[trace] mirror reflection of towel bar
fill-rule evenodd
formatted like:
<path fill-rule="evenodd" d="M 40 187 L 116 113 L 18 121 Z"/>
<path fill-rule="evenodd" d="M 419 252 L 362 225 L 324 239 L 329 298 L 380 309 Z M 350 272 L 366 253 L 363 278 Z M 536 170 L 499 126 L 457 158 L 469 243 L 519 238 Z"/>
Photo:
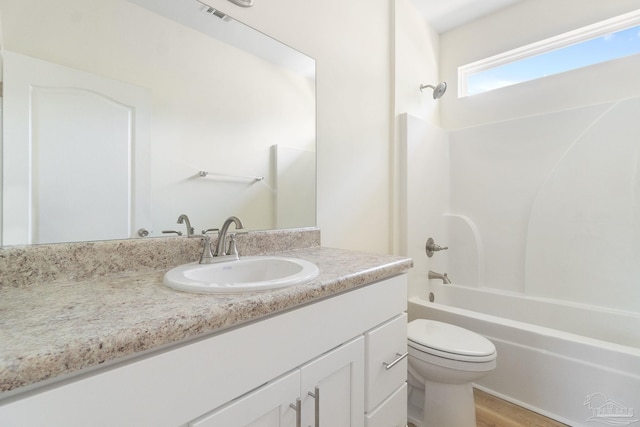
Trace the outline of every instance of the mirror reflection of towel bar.
<path fill-rule="evenodd" d="M 256 181 L 260 181 L 264 180 L 264 176 L 253 176 L 235 175 L 216 173 L 215 172 L 199 171 L 197 176 L 204 177 L 218 178 L 227 179 L 239 179 Z"/>

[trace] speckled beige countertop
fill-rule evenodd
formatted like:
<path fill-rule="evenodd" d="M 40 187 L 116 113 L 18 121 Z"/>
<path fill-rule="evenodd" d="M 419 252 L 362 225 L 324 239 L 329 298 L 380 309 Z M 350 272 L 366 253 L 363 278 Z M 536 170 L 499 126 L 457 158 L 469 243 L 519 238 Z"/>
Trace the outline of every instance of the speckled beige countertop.
<path fill-rule="evenodd" d="M 112 268 L 119 258 L 106 262 L 104 253 L 100 253 L 100 260 L 89 261 L 65 247 L 56 250 L 55 255 L 41 254 L 35 257 L 48 265 L 29 275 L 29 265 L 24 254 L 16 255 L 15 251 L 0 253 L 0 266 L 4 280 L 0 285 L 0 397 L 44 381 L 61 378 L 171 344 L 217 332 L 227 327 L 247 322 L 405 272 L 412 266 L 411 259 L 319 247 L 319 235 L 296 242 L 288 241 L 288 246 L 298 248 L 283 251 L 276 245 L 251 244 L 249 236 L 239 243 L 254 249 L 244 251 L 246 255 L 269 253 L 300 258 L 316 263 L 321 274 L 313 281 L 283 289 L 262 293 L 223 295 L 185 293 L 168 288 L 161 281 L 168 267 L 191 261 L 177 256 L 167 258 L 159 249 L 152 252 L 162 259 L 160 267 L 155 262 L 146 262 L 144 269 L 130 270 L 125 266 Z M 187 244 L 179 250 L 190 258 L 197 256 L 198 246 L 187 239 L 173 238 L 171 246 Z M 77 272 L 70 274 L 59 264 L 75 262 L 86 263 L 95 273 Z M 131 259 L 132 247 L 141 243 L 123 243 L 118 250 Z M 44 275 L 49 281 L 37 280 L 33 283 L 24 278 Z M 15 277 L 10 280 L 6 278 L 11 267 Z M 26 264 L 19 268 L 14 265 L 20 262 Z M 48 268 L 54 273 L 42 274 Z M 113 243 L 109 250 L 117 252 Z"/>

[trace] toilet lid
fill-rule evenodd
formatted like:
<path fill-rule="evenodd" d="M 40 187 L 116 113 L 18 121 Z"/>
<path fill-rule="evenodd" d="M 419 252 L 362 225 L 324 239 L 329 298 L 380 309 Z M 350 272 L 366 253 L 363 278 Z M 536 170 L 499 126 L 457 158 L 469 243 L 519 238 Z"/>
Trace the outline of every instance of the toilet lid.
<path fill-rule="evenodd" d="M 457 326 L 437 321 L 424 319 L 418 319 L 411 321 L 408 325 L 408 335 L 409 345 L 427 352 L 431 349 L 442 352 L 470 357 L 486 357 L 495 354 L 496 350 L 493 343 L 479 334 Z"/>

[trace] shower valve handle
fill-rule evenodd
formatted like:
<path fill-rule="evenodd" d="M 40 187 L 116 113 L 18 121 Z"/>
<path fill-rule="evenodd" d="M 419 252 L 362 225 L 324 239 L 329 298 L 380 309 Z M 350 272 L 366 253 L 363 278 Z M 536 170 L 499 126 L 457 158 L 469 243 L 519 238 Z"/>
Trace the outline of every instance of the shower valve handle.
<path fill-rule="evenodd" d="M 438 245 L 434 242 L 433 238 L 428 238 L 425 249 L 428 257 L 432 257 L 434 253 L 435 252 L 448 249 L 448 247 L 442 247 Z"/>

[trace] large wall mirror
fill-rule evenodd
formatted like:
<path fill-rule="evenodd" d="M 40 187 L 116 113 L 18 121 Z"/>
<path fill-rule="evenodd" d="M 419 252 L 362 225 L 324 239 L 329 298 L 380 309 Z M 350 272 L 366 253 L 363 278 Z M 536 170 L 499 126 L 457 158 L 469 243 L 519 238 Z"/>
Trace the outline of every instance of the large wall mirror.
<path fill-rule="evenodd" d="M 175 222 L 180 214 L 188 214 L 196 232 L 219 227 L 228 216 L 238 215 L 250 230 L 314 226 L 316 222 L 315 169 L 316 128 L 315 119 L 315 64 L 314 60 L 232 19 L 225 13 L 193 0 L 0 0 L 2 47 L 2 245 L 12 245 L 131 238 L 148 231 L 150 236 L 161 236 L 163 231 L 187 231 Z"/>

